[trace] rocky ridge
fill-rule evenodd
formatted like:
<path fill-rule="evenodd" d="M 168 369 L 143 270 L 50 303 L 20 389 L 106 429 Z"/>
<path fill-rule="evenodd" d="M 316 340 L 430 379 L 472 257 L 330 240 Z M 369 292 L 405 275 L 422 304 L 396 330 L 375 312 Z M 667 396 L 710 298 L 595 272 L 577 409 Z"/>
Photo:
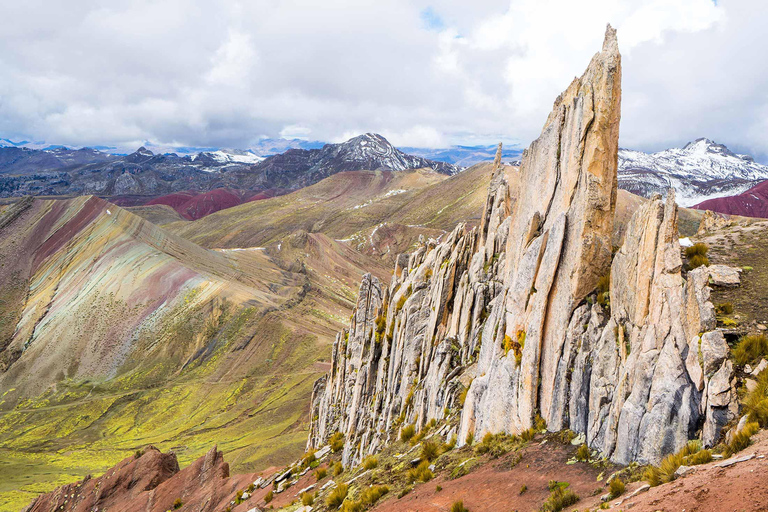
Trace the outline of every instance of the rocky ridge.
<path fill-rule="evenodd" d="M 516 433 L 531 427 L 539 414 L 552 432 L 568 428 L 581 435 L 590 447 L 619 464 L 634 460 L 655 463 L 699 433 L 708 447 L 718 439 L 721 427 L 735 415 L 728 347 L 715 325 L 714 309 L 709 300 L 709 269 L 701 267 L 684 275 L 677 229 L 677 208 L 672 191 L 665 202 L 656 195 L 634 214 L 618 252 L 612 257 L 611 237 L 616 200 L 621 64 L 615 33 L 609 26 L 603 47 L 583 74 L 558 98 L 539 138 L 524 152 L 517 190 L 512 191 L 498 159 L 480 226 L 468 231 L 462 224 L 442 241 L 426 240 L 413 254 L 400 256 L 389 288 L 365 275 L 349 329 L 339 333 L 334 344 L 331 371 L 315 384 L 308 448 L 321 447 L 334 432 L 345 434 L 344 462 L 355 463 L 386 444 L 407 423 L 419 430 L 432 419 L 443 420 L 454 410 L 462 410 L 457 435 L 460 446 L 471 433 L 476 439 L 488 432 Z"/>

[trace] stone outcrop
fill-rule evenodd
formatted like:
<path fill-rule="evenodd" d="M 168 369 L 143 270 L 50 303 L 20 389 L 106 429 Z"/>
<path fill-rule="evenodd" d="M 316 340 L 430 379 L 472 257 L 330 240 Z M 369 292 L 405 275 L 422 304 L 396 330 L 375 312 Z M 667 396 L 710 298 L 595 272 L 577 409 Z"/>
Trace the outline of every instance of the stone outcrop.
<path fill-rule="evenodd" d="M 470 433 L 479 438 L 487 432 L 517 433 L 532 426 L 539 414 L 552 431 L 568 428 L 584 436 L 590 447 L 617 462 L 657 462 L 666 454 L 677 450 L 700 431 L 705 445 L 715 443 L 723 425 L 734 416 L 728 347 L 715 325 L 714 309 L 709 300 L 709 271 L 705 266 L 684 275 L 673 191 L 666 200 L 656 196 L 639 208 L 627 226 L 623 245 L 615 251 L 611 244 L 616 198 L 621 62 L 614 31 L 609 26 L 603 47 L 583 74 L 559 96 L 541 134 L 524 153 L 518 176 L 511 180 L 498 161 L 478 228 L 470 230 L 460 224 L 445 240 L 424 242 L 414 253 L 400 258 L 388 289 L 366 275 L 349 329 L 339 334 L 334 345 L 331 372 L 316 384 L 309 447 L 322 446 L 335 431 L 345 434 L 344 463 L 355 463 L 387 443 L 401 425 L 414 423 L 418 430 L 431 419 L 443 420 L 452 409 L 461 411 L 457 440 L 461 445 Z M 463 406 L 457 397 L 466 390 Z"/>

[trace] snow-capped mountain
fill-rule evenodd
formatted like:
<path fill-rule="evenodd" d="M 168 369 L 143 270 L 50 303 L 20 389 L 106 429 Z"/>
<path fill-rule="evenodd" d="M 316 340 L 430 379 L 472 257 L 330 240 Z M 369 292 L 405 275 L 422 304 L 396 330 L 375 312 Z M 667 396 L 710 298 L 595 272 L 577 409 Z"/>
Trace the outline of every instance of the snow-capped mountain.
<path fill-rule="evenodd" d="M 681 148 L 673 148 L 651 154 L 625 149 L 619 149 L 619 188 L 646 197 L 658 192 L 664 194 L 669 187 L 675 188 L 678 203 L 683 206 L 691 206 L 707 199 L 738 194 L 768 178 L 768 167 L 755 162 L 750 156 L 736 154 L 723 145 L 701 137 Z"/>
<path fill-rule="evenodd" d="M 373 133 L 366 133 L 339 144 L 328 144 L 321 151 L 325 152 L 330 159 L 338 161 L 345 167 L 346 162 L 359 169 L 362 162 L 366 164 L 366 169 L 384 169 L 400 171 L 409 169 L 430 168 L 438 172 L 451 175 L 459 172 L 461 168 L 451 164 L 429 160 L 419 156 L 407 154 L 395 148 L 383 136 Z"/>

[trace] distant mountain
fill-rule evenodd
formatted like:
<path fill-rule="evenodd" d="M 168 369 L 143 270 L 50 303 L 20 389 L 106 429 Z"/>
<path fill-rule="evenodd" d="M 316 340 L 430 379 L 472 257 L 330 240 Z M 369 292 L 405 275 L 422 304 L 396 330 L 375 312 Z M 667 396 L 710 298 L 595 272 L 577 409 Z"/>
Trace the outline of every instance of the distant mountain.
<path fill-rule="evenodd" d="M 235 201 L 233 196 L 220 190 L 236 190 L 239 202 L 268 197 L 313 184 L 335 173 L 353 170 L 400 170 L 427 168 L 451 176 L 462 169 L 458 166 L 407 154 L 395 148 L 381 135 L 365 134 L 340 144 L 327 144 L 318 149 L 289 149 L 283 153 L 265 158 L 250 150 L 234 150 L 224 149 L 205 151 L 192 155 L 181 155 L 174 153 L 157 154 L 143 146 L 129 155 L 115 155 L 90 148 L 72 149 L 61 147 L 40 150 L 13 146 L 0 147 L 0 198 L 27 195 L 75 195 L 92 194 L 110 198 L 126 206 L 142 204 L 153 198 L 181 192 L 197 195 L 219 190 L 214 195 L 193 198 L 191 205 L 178 212 L 190 219 L 232 205 Z"/>
<path fill-rule="evenodd" d="M 630 192 L 646 197 L 658 192 L 664 194 L 669 187 L 675 188 L 678 203 L 683 206 L 690 206 L 707 199 L 740 193 L 768 178 L 768 167 L 755 162 L 750 156 L 733 153 L 725 146 L 701 137 L 681 148 L 674 148 L 651 154 L 625 149 L 619 149 L 619 187 Z"/>
<path fill-rule="evenodd" d="M 450 175 L 456 174 L 461 168 L 452 164 L 428 160 L 422 157 L 405 154 L 391 145 L 385 138 L 378 134 L 366 133 L 339 144 L 326 144 L 320 149 L 305 150 L 301 149 L 290 149 L 284 153 L 267 158 L 252 168 L 253 172 L 260 174 L 262 178 L 258 184 L 264 188 L 276 188 L 295 189 L 315 183 L 335 173 L 356 170 L 391 170 L 398 171 L 421 168 L 429 168 L 440 173 Z"/>
<path fill-rule="evenodd" d="M 448 148 L 434 149 L 410 147 L 402 147 L 401 150 L 407 153 L 420 156 L 431 159 L 451 163 L 463 167 L 469 167 L 477 163 L 485 161 L 493 161 L 496 153 L 497 145 L 479 145 L 477 146 L 452 146 Z M 503 146 L 502 151 L 502 157 L 505 162 L 513 162 L 518 160 L 522 153 L 522 149 L 510 148 Z"/>

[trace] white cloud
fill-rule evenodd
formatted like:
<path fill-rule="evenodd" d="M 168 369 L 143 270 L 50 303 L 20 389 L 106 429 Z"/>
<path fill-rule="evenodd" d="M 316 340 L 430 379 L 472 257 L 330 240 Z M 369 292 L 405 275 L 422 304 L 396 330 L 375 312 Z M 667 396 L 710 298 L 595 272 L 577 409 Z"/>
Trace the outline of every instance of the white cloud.
<path fill-rule="evenodd" d="M 29 0 L 5 5 L 0 29 L 0 135 L 70 144 L 129 144 L 143 140 L 201 146 L 244 147 L 262 137 L 292 136 L 331 141 L 366 131 L 381 132 L 400 145 L 436 145 L 517 140 L 528 141 L 537 136 L 556 95 L 581 71 L 599 48 L 607 21 L 617 27 L 624 60 L 622 145 L 654 150 L 704 135 L 757 155 L 768 156 L 768 141 L 765 137 L 768 77 L 760 43 L 768 17 L 761 0 L 643 0 L 445 0 L 433 3 L 423 0 L 237 1 L 131 0 L 109 4 L 88 0 L 57 3 Z"/>

